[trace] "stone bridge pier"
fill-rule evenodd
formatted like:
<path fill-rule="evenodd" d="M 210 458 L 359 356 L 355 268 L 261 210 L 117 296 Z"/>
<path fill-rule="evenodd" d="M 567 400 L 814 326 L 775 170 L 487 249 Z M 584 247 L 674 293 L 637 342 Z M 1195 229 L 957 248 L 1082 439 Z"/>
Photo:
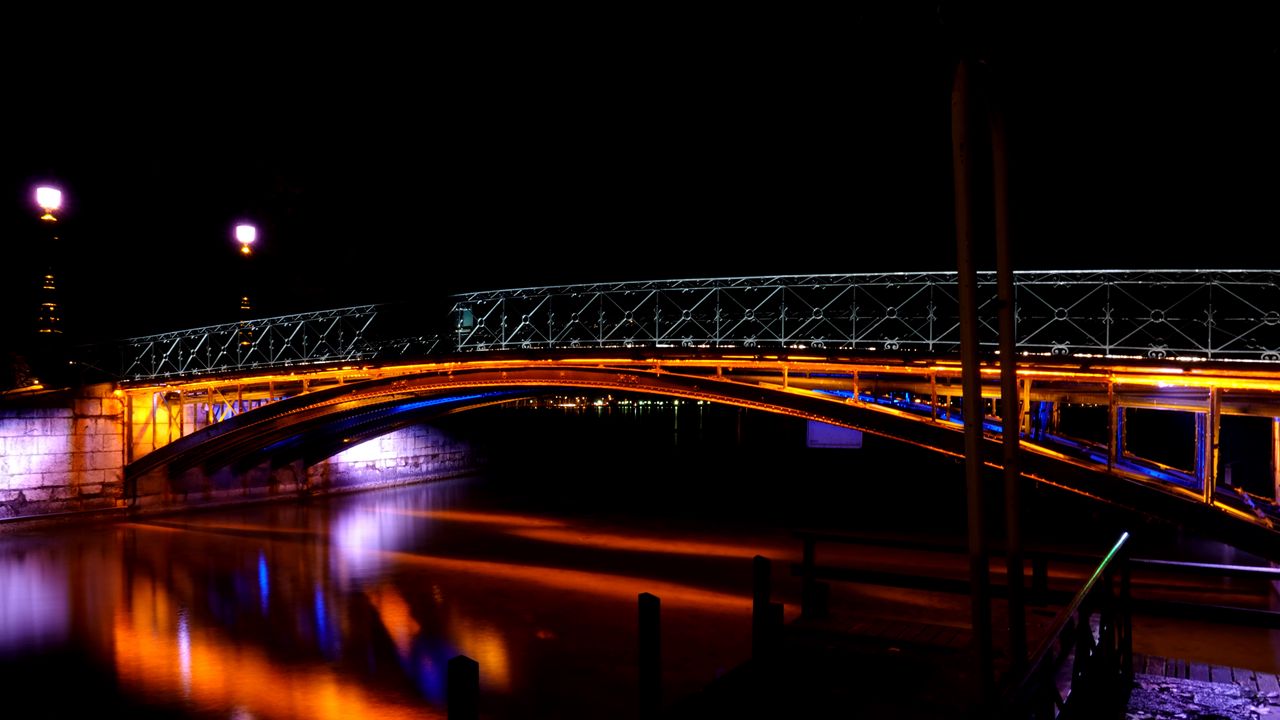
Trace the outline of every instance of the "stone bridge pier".
<path fill-rule="evenodd" d="M 238 503 L 407 484 L 457 475 L 475 470 L 481 463 L 468 444 L 428 425 L 410 426 L 370 440 L 307 467 L 301 460 L 262 463 L 251 468 L 192 469 L 172 478 L 165 468 L 125 481 L 128 461 L 197 428 L 179 413 L 165 412 L 163 401 L 147 404 L 131 402 L 119 387 L 108 383 L 7 398 L 0 405 L 0 521 L 21 518 L 49 517 L 57 514 L 119 511 L 158 512 L 215 504 Z"/>
<path fill-rule="evenodd" d="M 0 519 L 67 512 L 109 509 L 123 506 L 123 480 L 126 454 L 122 394 L 111 384 L 97 384 L 58 392 L 7 399 L 0 409 Z"/>

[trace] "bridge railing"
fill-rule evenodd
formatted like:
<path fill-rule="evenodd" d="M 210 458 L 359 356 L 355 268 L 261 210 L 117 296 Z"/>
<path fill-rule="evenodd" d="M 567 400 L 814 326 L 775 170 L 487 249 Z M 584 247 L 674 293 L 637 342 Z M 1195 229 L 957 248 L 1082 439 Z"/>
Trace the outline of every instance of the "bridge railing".
<path fill-rule="evenodd" d="M 1133 674 L 1132 653 L 1132 626 L 1130 596 L 1129 535 L 1126 531 L 1122 535 L 1069 604 L 1059 614 L 1049 634 L 1032 656 L 1020 681 L 1011 687 L 1004 700 L 1004 717 L 1010 720 L 1064 720 L 1068 718 L 1116 717 L 1125 704 Z"/>
<path fill-rule="evenodd" d="M 695 279 L 585 284 L 472 292 L 453 296 L 454 347 L 461 351 L 560 348 L 635 347 L 783 348 L 826 350 L 912 350 L 947 353 L 959 350 L 959 304 L 955 273 L 883 273 Z M 1227 359 L 1280 363 L 1280 273 L 1260 270 L 1149 270 L 1141 271 L 1027 271 L 1015 273 L 1017 345 L 1024 352 L 1061 356 Z M 998 346 L 996 276 L 991 272 L 979 274 L 980 341 L 991 350 Z"/>

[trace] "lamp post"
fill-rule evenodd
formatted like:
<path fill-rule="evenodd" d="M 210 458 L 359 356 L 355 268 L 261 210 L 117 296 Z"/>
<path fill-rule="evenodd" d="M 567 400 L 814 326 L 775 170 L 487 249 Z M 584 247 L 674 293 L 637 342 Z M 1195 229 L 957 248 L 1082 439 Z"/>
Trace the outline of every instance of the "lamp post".
<path fill-rule="evenodd" d="M 56 285 L 55 264 L 61 250 L 58 212 L 62 208 L 63 194 L 57 187 L 42 185 L 35 188 L 34 201 L 39 210 L 34 266 L 42 268 L 32 297 L 35 313 L 34 321 L 24 342 L 25 347 L 14 370 L 14 376 L 19 386 L 37 385 L 54 386 L 67 379 L 65 358 L 66 340 L 63 333 L 63 322 Z"/>
<path fill-rule="evenodd" d="M 40 335 L 58 335 L 62 334 L 61 315 L 58 305 L 53 259 L 58 251 L 58 219 L 56 213 L 60 210 L 62 202 L 62 194 L 60 190 L 46 185 L 36 188 L 35 199 L 42 212 L 39 218 L 46 262 L 45 271 L 40 280 L 39 289 L 39 305 L 36 324 L 36 332 Z"/>
<path fill-rule="evenodd" d="M 235 226 L 234 236 L 240 247 L 239 251 L 246 262 L 246 270 L 243 276 L 240 298 L 240 317 L 239 344 L 242 349 L 248 349 L 253 343 L 253 330 L 249 322 L 249 318 L 252 311 L 249 288 L 251 281 L 251 275 L 248 271 L 247 261 L 252 254 L 252 246 L 257 238 L 256 226 L 245 223 L 240 223 Z"/>

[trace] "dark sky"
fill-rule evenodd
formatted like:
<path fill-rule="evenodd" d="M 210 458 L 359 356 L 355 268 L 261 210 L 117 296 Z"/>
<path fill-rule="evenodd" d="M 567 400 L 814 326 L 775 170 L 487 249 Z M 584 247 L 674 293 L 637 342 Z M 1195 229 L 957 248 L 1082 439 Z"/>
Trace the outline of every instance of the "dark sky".
<path fill-rule="evenodd" d="M 344 18 L 250 30 L 212 40 L 117 38 L 55 57 L 53 80 L 31 81 L 33 58 L 9 57 L 3 153 L 4 317 L 10 329 L 27 322 L 26 296 L 49 255 L 58 263 L 67 327 L 82 339 L 113 337 L 234 320 L 238 285 L 247 270 L 264 315 L 413 298 L 436 299 L 472 289 L 631 279 L 955 269 L 949 101 L 956 47 L 976 47 L 1002 78 L 1007 107 L 1015 262 L 1018 268 L 1280 268 L 1280 39 L 1274 10 L 1202 11 L 1065 4 L 1016 13 L 936 3 L 905 3 L 876 15 L 747 15 L 736 8 L 694 16 L 485 16 L 450 22 L 389 17 L 350 23 Z M 47 178 L 67 193 L 59 247 L 51 254 L 35 229 L 32 187 Z M 243 216 L 260 226 L 260 250 L 246 269 L 231 237 L 231 225 Z"/>

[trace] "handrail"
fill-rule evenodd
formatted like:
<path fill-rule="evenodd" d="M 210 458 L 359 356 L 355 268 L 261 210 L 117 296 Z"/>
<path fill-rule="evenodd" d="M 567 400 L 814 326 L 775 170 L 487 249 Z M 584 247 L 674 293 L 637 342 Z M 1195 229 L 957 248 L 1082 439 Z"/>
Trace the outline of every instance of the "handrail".
<path fill-rule="evenodd" d="M 1072 717 L 1107 717 L 1114 714 L 1124 701 L 1132 675 L 1132 632 L 1129 601 L 1128 532 L 1124 532 L 1055 622 L 1056 629 L 1041 642 L 1017 684 L 1011 687 L 1006 696 L 1004 717 L 1031 720 L 1061 720 Z M 1066 695 L 1059 686 L 1061 671 L 1070 661 L 1071 669 Z M 1119 593 L 1113 595 L 1113 576 L 1119 570 Z M 1095 612 L 1099 615 L 1096 639 L 1093 619 Z"/>

